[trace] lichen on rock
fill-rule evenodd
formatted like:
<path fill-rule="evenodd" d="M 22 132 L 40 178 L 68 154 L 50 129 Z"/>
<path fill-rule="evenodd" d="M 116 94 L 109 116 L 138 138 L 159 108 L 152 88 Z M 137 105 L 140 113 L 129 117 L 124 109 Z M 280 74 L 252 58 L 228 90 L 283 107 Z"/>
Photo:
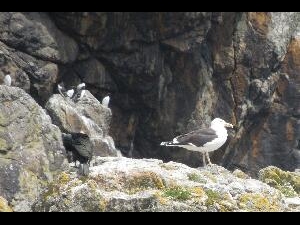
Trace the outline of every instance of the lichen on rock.
<path fill-rule="evenodd" d="M 270 166 L 260 170 L 259 175 L 259 179 L 271 186 L 277 189 L 287 197 L 291 197 L 298 196 L 300 195 L 300 175 L 296 173 L 292 172 L 284 171 L 279 168 L 272 166 Z"/>
<path fill-rule="evenodd" d="M 7 200 L 0 196 L 0 212 L 10 212 L 14 211 L 12 209 L 8 204 Z"/>

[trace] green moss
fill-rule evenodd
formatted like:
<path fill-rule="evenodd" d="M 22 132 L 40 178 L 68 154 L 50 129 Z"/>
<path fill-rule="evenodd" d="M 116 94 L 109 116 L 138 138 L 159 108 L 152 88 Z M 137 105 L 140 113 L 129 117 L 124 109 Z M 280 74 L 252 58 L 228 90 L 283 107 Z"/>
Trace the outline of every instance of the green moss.
<path fill-rule="evenodd" d="M 247 193 L 241 195 L 238 200 L 239 208 L 248 211 L 280 211 L 280 208 L 278 202 L 274 199 L 267 198 L 267 197 L 260 194 L 254 193 Z"/>
<path fill-rule="evenodd" d="M 48 198 L 58 196 L 60 192 L 61 191 L 59 191 L 62 186 L 68 184 L 69 181 L 71 180 L 69 174 L 62 172 L 55 181 L 52 182 L 48 184 L 47 190 L 43 193 L 43 199 L 47 201 Z"/>
<path fill-rule="evenodd" d="M 173 186 L 175 187 L 171 187 L 164 190 L 164 194 L 162 194 L 166 197 L 169 197 L 175 200 L 184 201 L 192 198 L 192 192 L 188 189 L 183 187 L 177 186 Z"/>
<path fill-rule="evenodd" d="M 287 197 L 293 197 L 297 196 L 297 194 L 292 186 L 288 184 L 284 184 L 282 185 L 278 185 L 277 188 L 279 191 Z"/>
<path fill-rule="evenodd" d="M 207 205 L 205 206 L 211 206 L 218 202 L 221 202 L 219 201 L 223 199 L 222 198 L 221 196 L 218 192 L 211 190 L 206 190 L 205 192 L 208 198 L 207 199 L 205 204 Z"/>
<path fill-rule="evenodd" d="M 196 173 L 189 173 L 188 175 L 188 179 L 195 182 L 202 183 L 206 183 L 206 180 L 202 178 L 201 177 L 201 176 Z"/>
<path fill-rule="evenodd" d="M 216 191 L 209 189 L 207 190 L 205 190 L 207 197 L 205 204 L 208 208 L 209 212 L 211 210 L 215 211 L 215 210 L 223 212 L 231 212 L 237 209 L 237 207 L 236 203 L 229 194 L 223 193 L 222 194 Z"/>
<path fill-rule="evenodd" d="M 4 198 L 0 196 L 0 212 L 11 212 L 13 211 L 11 207 L 9 206 L 7 202 Z"/>
<path fill-rule="evenodd" d="M 284 171 L 276 167 L 272 166 L 260 170 L 259 175 L 259 179 L 262 181 L 275 188 L 282 192 L 285 196 L 290 197 L 296 196 L 300 194 L 300 177 L 298 174 L 291 172 Z"/>
<path fill-rule="evenodd" d="M 129 193 L 134 193 L 142 190 L 151 189 L 161 189 L 165 188 L 165 186 L 162 179 L 155 173 L 153 172 L 143 172 L 135 174 L 125 181 L 125 187 L 128 189 Z"/>
<path fill-rule="evenodd" d="M 4 151 L 8 150 L 9 147 L 6 140 L 1 138 L 0 139 L 0 150 Z"/>

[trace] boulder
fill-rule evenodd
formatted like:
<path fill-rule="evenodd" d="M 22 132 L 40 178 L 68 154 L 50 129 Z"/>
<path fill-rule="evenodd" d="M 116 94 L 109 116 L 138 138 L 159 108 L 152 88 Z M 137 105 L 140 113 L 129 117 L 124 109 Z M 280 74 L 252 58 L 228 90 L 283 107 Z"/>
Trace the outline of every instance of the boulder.
<path fill-rule="evenodd" d="M 53 95 L 46 104 L 46 108 L 53 120 L 53 123 L 60 127 L 61 130 L 66 133 L 73 132 L 78 132 L 82 131 L 89 135 L 93 145 L 95 155 L 102 156 L 116 156 L 119 154 L 114 145 L 114 140 L 108 135 L 110 122 L 112 114 L 110 108 L 103 106 L 87 89 L 84 96 L 84 97 L 77 102 L 76 103 L 69 98 L 64 97 L 58 94 Z"/>
<path fill-rule="evenodd" d="M 4 85 L 0 85 L 0 177 L 0 196 L 4 197 L 15 211 L 30 211 L 32 202 L 36 199 L 47 182 L 52 181 L 56 174 L 69 167 L 64 155 L 65 150 L 62 142 L 61 133 L 58 127 L 52 124 L 50 116 L 24 91 L 17 87 L 9 87 Z"/>

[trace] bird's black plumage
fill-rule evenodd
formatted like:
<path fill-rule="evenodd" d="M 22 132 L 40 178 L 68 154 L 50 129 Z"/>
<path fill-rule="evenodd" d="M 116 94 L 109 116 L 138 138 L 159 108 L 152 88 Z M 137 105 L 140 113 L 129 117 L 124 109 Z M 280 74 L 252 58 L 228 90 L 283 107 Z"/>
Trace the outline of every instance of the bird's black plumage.
<path fill-rule="evenodd" d="M 181 145 L 185 145 L 191 143 L 196 146 L 199 147 L 200 147 L 207 143 L 211 141 L 218 137 L 215 130 L 214 130 L 210 128 L 207 128 L 203 129 L 199 129 L 188 133 L 183 135 L 177 136 L 176 139 L 178 143 L 175 144 Z M 174 142 L 173 143 L 174 145 Z"/>
<path fill-rule="evenodd" d="M 68 134 L 63 134 L 63 142 L 65 147 L 67 151 L 67 157 L 69 162 L 74 162 L 79 161 L 81 165 L 79 166 L 80 171 L 79 172 L 84 175 L 88 175 L 88 167 L 93 155 L 93 150 L 91 142 L 88 135 L 87 134 L 79 133 L 72 133 Z"/>
<path fill-rule="evenodd" d="M 85 90 L 85 85 L 86 87 L 85 83 L 82 83 L 80 84 L 76 87 L 75 92 L 72 98 L 72 99 L 74 102 L 78 102 L 80 98 L 82 98 L 84 94 Z"/>

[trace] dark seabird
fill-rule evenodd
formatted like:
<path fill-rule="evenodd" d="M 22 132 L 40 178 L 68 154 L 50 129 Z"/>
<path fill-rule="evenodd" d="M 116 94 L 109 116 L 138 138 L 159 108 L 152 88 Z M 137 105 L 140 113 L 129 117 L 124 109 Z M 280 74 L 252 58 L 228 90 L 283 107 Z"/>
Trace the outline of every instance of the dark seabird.
<path fill-rule="evenodd" d="M 83 97 L 85 94 L 85 85 L 86 87 L 85 83 L 83 83 L 79 84 L 76 88 L 76 90 L 72 98 L 73 101 L 76 102 L 83 98 Z"/>
<path fill-rule="evenodd" d="M 58 92 L 62 95 L 60 96 L 67 97 L 66 93 L 67 91 L 63 83 L 61 83 L 57 85 Z"/>
<path fill-rule="evenodd" d="M 64 85 L 63 83 L 59 84 L 58 84 L 57 88 L 59 93 L 64 97 L 67 97 L 72 98 L 74 94 L 74 89 L 67 90 Z"/>
<path fill-rule="evenodd" d="M 88 135 L 83 133 L 72 133 L 68 134 L 63 134 L 63 142 L 65 147 L 67 151 L 67 156 L 69 163 L 74 162 L 76 167 L 76 161 L 80 162 L 79 170 L 79 174 L 84 175 L 88 175 L 89 173 L 89 165 L 93 155 L 93 150 L 91 142 Z"/>
<path fill-rule="evenodd" d="M 215 118 L 211 123 L 211 126 L 208 128 L 200 129 L 190 132 L 186 134 L 175 137 L 172 141 L 168 142 L 162 142 L 161 145 L 168 146 L 176 146 L 184 148 L 191 151 L 195 151 L 203 153 L 203 165 L 206 165 L 205 158 L 205 154 L 207 157 L 209 165 L 211 163 L 208 152 L 214 151 L 220 148 L 226 141 L 228 136 L 227 131 L 225 127 L 233 128 L 233 125 L 219 118 Z"/>

